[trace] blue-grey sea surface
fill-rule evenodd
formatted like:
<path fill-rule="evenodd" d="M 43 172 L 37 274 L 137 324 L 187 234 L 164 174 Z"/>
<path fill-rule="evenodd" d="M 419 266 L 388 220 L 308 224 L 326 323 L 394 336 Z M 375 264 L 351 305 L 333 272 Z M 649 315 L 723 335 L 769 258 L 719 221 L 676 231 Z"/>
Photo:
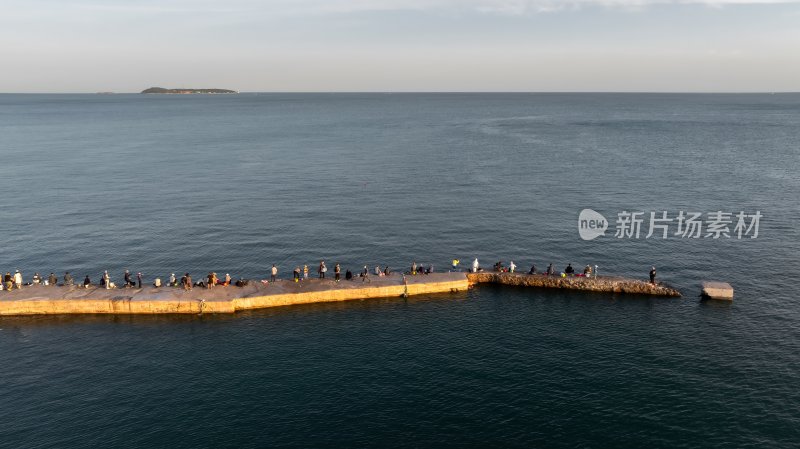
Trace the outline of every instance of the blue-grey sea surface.
<path fill-rule="evenodd" d="M 0 271 L 33 273 L 99 277 L 106 268 L 118 283 L 125 269 L 143 272 L 146 282 L 189 271 L 199 278 L 210 270 L 253 279 L 266 278 L 273 262 L 286 277 L 297 264 L 338 263 L 350 269 L 381 264 L 403 271 L 414 261 L 445 271 L 454 256 L 467 266 L 475 256 L 485 265 L 513 260 L 520 269 L 596 265 L 601 273 L 645 278 L 654 264 L 660 278 L 685 292 L 677 299 L 482 286 L 464 293 L 278 308 L 226 316 L 93 316 L 0 318 L 0 448 L 117 447 L 726 447 L 797 447 L 800 443 L 800 304 L 797 299 L 800 240 L 800 94 L 243 94 L 235 95 L 0 95 Z M 675 216 L 680 211 L 761 213 L 758 238 L 680 238 L 646 237 L 650 211 Z M 587 242 L 578 236 L 578 213 L 589 207 L 611 221 L 606 235 Z M 737 293 L 732 304 L 698 300 L 700 280 L 730 281 Z M 641 238 L 615 238 L 615 220 L 622 211 L 646 212 Z"/>

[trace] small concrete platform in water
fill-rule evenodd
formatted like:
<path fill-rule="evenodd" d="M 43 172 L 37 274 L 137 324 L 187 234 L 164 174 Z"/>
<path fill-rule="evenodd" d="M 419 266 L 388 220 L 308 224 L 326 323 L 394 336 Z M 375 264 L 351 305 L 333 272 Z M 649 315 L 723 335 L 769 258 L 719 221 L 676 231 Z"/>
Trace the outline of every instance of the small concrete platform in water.
<path fill-rule="evenodd" d="M 734 293 L 732 286 L 728 283 L 715 281 L 705 281 L 701 283 L 702 290 L 701 295 L 703 298 L 732 301 Z"/>

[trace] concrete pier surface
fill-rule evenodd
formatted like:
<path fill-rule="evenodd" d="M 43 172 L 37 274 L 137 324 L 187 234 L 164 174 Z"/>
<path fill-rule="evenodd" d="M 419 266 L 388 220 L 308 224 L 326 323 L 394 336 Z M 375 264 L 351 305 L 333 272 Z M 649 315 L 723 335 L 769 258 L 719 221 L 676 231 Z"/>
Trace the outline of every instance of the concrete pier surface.
<path fill-rule="evenodd" d="M 580 276 L 567 277 L 555 276 L 549 276 L 542 274 L 510 273 L 491 272 L 467 273 L 470 284 L 488 283 L 528 287 L 551 288 L 600 292 L 635 294 L 672 297 L 680 297 L 681 293 L 675 289 L 660 283 L 652 284 L 647 281 L 613 276 L 586 277 Z"/>
<path fill-rule="evenodd" d="M 195 287 L 189 292 L 177 287 L 116 288 L 110 289 L 94 286 L 89 288 L 56 286 L 25 286 L 21 289 L 0 292 L 0 315 L 85 314 L 172 314 L 233 313 L 237 311 L 289 305 L 361 299 L 379 298 L 464 291 L 468 289 L 469 283 L 464 273 L 435 273 L 430 275 L 408 276 L 405 285 L 401 274 L 380 277 L 371 275 L 367 283 L 358 277 L 351 281 L 342 280 L 338 283 L 331 279 L 309 279 L 296 283 L 291 280 L 282 280 L 265 285 L 259 281 L 251 281 L 246 287 L 226 286 L 216 286 L 212 289 Z"/>

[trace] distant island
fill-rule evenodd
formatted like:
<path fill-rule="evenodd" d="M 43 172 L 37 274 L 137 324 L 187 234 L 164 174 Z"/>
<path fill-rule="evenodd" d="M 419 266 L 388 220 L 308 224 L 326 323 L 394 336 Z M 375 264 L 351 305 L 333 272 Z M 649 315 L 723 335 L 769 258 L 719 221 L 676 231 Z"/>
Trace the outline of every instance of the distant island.
<path fill-rule="evenodd" d="M 152 87 L 142 91 L 141 94 L 236 94 L 239 92 L 233 90 L 212 88 L 210 89 L 178 88 L 168 89 L 159 87 Z"/>

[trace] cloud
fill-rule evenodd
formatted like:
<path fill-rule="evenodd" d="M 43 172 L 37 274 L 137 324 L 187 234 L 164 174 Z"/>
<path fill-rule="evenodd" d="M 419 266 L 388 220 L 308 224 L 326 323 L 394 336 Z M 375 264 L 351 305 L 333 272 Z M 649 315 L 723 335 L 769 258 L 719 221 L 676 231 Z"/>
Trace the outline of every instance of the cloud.
<path fill-rule="evenodd" d="M 695 5 L 713 7 L 721 7 L 737 5 L 755 5 L 800 4 L 800 0 L 269 0 L 259 4 L 270 9 L 298 13 L 340 13 L 374 11 L 452 11 L 459 12 L 468 11 L 472 12 L 516 15 L 521 14 L 559 11 L 564 10 L 575 10 L 587 7 L 599 7 L 623 9 L 640 8 L 659 5 Z"/>
<path fill-rule="evenodd" d="M 757 5 L 800 4 L 800 0 L 229 0 L 224 2 L 211 0 L 91 0 L 69 1 L 39 0 L 10 0 L 6 11 L 41 11 L 51 9 L 74 10 L 104 14 L 117 14 L 136 13 L 143 14 L 204 13 L 214 14 L 231 13 L 259 13 L 296 15 L 315 14 L 341 14 L 363 12 L 414 11 L 443 12 L 471 12 L 492 14 L 515 15 L 581 9 L 587 7 L 602 7 L 612 9 L 638 9 L 659 5 L 697 5 L 711 7 L 721 7 L 739 5 Z"/>

